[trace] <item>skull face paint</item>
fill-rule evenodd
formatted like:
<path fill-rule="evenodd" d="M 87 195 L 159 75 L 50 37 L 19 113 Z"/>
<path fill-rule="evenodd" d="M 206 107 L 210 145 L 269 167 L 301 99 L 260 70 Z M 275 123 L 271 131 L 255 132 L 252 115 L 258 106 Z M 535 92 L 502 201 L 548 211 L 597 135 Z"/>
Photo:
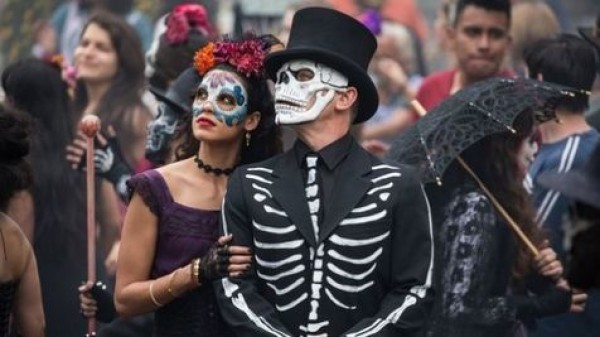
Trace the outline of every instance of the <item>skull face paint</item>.
<path fill-rule="evenodd" d="M 275 98 L 276 124 L 299 124 L 312 121 L 316 119 L 327 105 L 332 101 L 336 92 L 343 92 L 348 86 L 348 79 L 339 72 L 327 66 L 313 61 L 305 60 L 293 60 L 282 65 L 277 74 L 277 79 L 275 87 Z"/>
<path fill-rule="evenodd" d="M 147 124 L 147 134 L 145 151 L 145 155 L 148 160 L 154 163 L 161 164 L 165 162 L 169 149 L 170 142 L 175 132 L 180 119 L 185 112 L 178 109 L 164 102 L 159 102 L 157 116 Z"/>
<path fill-rule="evenodd" d="M 215 118 L 230 127 L 237 125 L 247 116 L 248 108 L 247 92 L 243 83 L 234 75 L 227 71 L 216 69 L 207 73 L 204 77 L 198 89 L 192 108 L 194 118 L 198 117 L 205 109 L 203 105 L 210 104 Z"/>

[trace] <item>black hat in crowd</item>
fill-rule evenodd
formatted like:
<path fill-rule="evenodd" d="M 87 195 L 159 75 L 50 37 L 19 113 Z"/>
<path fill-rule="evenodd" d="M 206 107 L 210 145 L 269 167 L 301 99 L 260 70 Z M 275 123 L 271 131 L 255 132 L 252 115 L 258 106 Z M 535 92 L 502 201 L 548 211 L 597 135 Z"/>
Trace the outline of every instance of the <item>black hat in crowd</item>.
<path fill-rule="evenodd" d="M 538 177 L 538 181 L 541 186 L 557 191 L 567 197 L 594 207 L 600 209 L 600 144 L 598 144 L 593 151 L 590 157 L 583 168 L 579 169 L 573 169 L 567 172 L 561 173 L 549 173 L 543 174 Z"/>
<path fill-rule="evenodd" d="M 268 55 L 265 64 L 268 75 L 275 80 L 277 72 L 283 64 L 291 60 L 306 59 L 321 63 L 337 70 L 349 79 L 349 85 L 357 88 L 358 94 L 358 113 L 353 123 L 360 123 L 369 119 L 375 112 L 378 106 L 378 96 L 376 88 L 367 72 L 367 68 L 377 46 L 376 39 L 366 26 L 353 18 L 336 10 L 319 7 L 311 7 L 297 11 L 294 15 L 288 43 L 286 49 Z"/>
<path fill-rule="evenodd" d="M 158 88 L 151 86 L 149 89 L 156 97 L 159 101 L 164 102 L 177 110 L 187 113 L 191 113 L 191 106 L 193 102 L 193 93 L 200 84 L 202 79 L 194 68 L 190 67 L 183 71 L 174 81 L 166 92 Z"/>

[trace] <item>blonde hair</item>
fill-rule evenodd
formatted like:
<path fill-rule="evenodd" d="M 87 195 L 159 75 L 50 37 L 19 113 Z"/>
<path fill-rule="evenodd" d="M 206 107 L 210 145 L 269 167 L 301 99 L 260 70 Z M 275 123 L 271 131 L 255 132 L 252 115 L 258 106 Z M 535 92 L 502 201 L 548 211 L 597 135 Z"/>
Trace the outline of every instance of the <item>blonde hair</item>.
<path fill-rule="evenodd" d="M 523 52 L 526 46 L 530 45 L 538 40 L 554 36 L 560 32 L 560 28 L 558 20 L 551 8 L 543 1 L 535 0 L 520 2 L 512 7 L 512 20 L 510 33 L 513 39 L 513 46 L 510 54 L 512 67 L 514 68 L 523 62 Z"/>

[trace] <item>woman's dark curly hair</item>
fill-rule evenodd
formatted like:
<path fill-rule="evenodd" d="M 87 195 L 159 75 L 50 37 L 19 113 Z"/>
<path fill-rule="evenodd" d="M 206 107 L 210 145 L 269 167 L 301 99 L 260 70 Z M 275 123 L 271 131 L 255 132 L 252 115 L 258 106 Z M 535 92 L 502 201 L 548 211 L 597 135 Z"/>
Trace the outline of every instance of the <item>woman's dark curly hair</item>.
<path fill-rule="evenodd" d="M 23 117 L 18 115 L 14 112 L 9 110 L 2 104 L 0 104 L 0 186 L 0 211 L 6 212 L 9 203 L 14 194 L 20 191 L 29 189 L 32 184 L 32 173 L 29 164 L 24 158 L 29 152 L 29 122 Z"/>
<path fill-rule="evenodd" d="M 268 83 L 266 74 L 261 73 L 257 75 L 255 74 L 248 77 L 242 75 L 238 76 L 245 82 L 249 100 L 248 103 L 248 111 L 253 112 L 258 111 L 261 115 L 260 121 L 256 129 L 251 132 L 250 145 L 247 147 L 244 141 L 242 145 L 240 165 L 261 161 L 281 152 L 283 147 L 279 128 L 275 124 L 275 114 L 273 97 Z M 181 123 L 176 139 L 181 139 L 182 143 L 175 150 L 176 160 L 187 158 L 197 153 L 199 146 L 199 141 L 194 138 L 191 127 L 192 118 L 192 114 L 187 114 Z M 258 38 L 263 42 L 265 51 L 269 49 L 273 44 L 280 43 L 270 35 L 265 35 Z M 236 73 L 236 69 L 227 64 L 219 64 L 212 69 L 221 69 Z"/>

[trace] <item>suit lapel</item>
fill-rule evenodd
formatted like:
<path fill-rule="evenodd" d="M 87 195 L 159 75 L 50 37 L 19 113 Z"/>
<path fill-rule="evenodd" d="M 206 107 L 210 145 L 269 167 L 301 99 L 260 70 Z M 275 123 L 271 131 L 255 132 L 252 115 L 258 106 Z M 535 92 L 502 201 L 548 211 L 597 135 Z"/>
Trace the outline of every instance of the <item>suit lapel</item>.
<path fill-rule="evenodd" d="M 371 170 L 371 162 L 367 153 L 355 142 L 348 156 L 342 164 L 340 171 L 336 176 L 333 188 L 336 194 L 330 198 L 333 200 L 326 200 L 328 205 L 325 205 L 325 218 L 321 226 L 318 245 L 322 242 L 330 235 L 343 219 L 360 201 L 371 186 L 371 181 L 365 177 Z"/>
<path fill-rule="evenodd" d="M 273 173 L 274 177 L 271 191 L 275 200 L 279 203 L 298 230 L 311 246 L 316 247 L 316 243 L 309 215 L 309 211 L 304 191 L 305 186 L 303 180 L 302 173 L 296 162 L 293 151 L 288 151 L 275 166 Z"/>

